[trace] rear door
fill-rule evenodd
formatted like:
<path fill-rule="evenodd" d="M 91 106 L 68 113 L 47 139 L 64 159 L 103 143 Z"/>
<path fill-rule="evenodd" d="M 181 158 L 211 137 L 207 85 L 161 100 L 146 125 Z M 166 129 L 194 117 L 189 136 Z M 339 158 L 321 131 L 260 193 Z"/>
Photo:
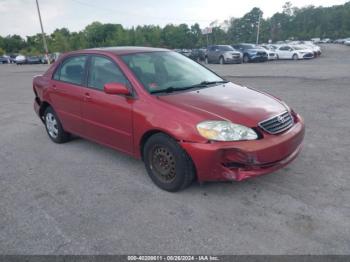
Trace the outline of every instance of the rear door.
<path fill-rule="evenodd" d="M 131 92 L 131 85 L 118 66 L 111 58 L 105 56 L 95 55 L 91 55 L 89 63 L 87 82 L 87 87 L 83 95 L 82 111 L 84 136 L 99 143 L 112 147 L 129 154 L 133 154 L 133 140 L 132 111 L 134 99 L 129 96 L 105 94 L 103 86 L 107 83 L 122 83 L 129 87 Z"/>
<path fill-rule="evenodd" d="M 215 61 L 215 58 L 216 46 L 211 46 L 209 49 L 208 56 L 208 60 L 211 62 Z"/>
<path fill-rule="evenodd" d="M 290 51 L 290 47 L 288 46 L 283 46 L 279 48 L 278 51 L 279 58 L 284 59 L 289 59 L 291 58 Z"/>
<path fill-rule="evenodd" d="M 83 99 L 85 80 L 85 72 L 87 61 L 87 55 L 74 55 L 76 56 L 67 57 L 61 64 L 55 72 L 52 81 L 52 91 L 50 94 L 51 104 L 60 119 L 65 130 L 76 134 L 80 134 L 82 129 L 81 112 L 81 104 Z"/>

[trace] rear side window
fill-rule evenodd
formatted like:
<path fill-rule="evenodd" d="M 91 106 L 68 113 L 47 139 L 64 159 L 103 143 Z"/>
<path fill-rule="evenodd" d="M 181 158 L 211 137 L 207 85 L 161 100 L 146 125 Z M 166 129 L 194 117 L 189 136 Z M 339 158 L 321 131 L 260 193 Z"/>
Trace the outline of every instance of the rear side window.
<path fill-rule="evenodd" d="M 285 51 L 291 50 L 290 49 L 290 47 L 286 46 L 282 46 L 280 49 L 280 50 Z"/>
<path fill-rule="evenodd" d="M 60 68 L 56 71 L 53 78 L 56 80 L 70 83 L 78 85 L 83 85 L 84 79 L 85 66 L 86 64 L 87 56 L 73 56 L 75 57 L 68 58 L 64 61 Z"/>
<path fill-rule="evenodd" d="M 114 62 L 107 58 L 100 56 L 92 56 L 91 59 L 89 74 L 88 81 L 88 87 L 93 88 L 100 90 L 103 90 L 106 83 L 119 83 L 128 84 L 127 80 L 119 68 Z"/>

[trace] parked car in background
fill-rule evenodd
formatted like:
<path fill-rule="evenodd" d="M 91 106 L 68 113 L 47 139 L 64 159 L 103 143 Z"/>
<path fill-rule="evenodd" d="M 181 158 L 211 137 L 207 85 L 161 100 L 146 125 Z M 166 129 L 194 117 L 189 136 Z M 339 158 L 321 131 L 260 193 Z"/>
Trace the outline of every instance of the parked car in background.
<path fill-rule="evenodd" d="M 267 51 L 253 44 L 248 44 L 242 43 L 244 44 L 239 44 L 233 45 L 233 49 L 234 48 L 242 53 L 243 57 L 243 61 L 244 63 L 251 62 L 264 62 L 268 60 L 268 56 Z"/>
<path fill-rule="evenodd" d="M 7 56 L 3 55 L 5 56 L 0 56 L 0 64 L 7 64 L 11 63 L 10 58 L 11 57 Z"/>
<path fill-rule="evenodd" d="M 187 57 L 189 57 L 191 54 L 191 50 L 189 49 L 182 49 L 178 52 Z"/>
<path fill-rule="evenodd" d="M 17 57 L 16 55 L 15 62 L 17 65 L 22 65 L 26 63 L 26 57 L 22 55 L 18 55 Z"/>
<path fill-rule="evenodd" d="M 16 63 L 15 60 L 18 55 L 19 54 L 11 54 L 9 55 L 10 59 L 11 64 L 12 63 Z"/>
<path fill-rule="evenodd" d="M 345 42 L 349 42 L 350 40 L 350 38 L 345 38 L 341 39 L 338 39 L 334 41 L 334 43 L 341 44 L 345 44 Z"/>
<path fill-rule="evenodd" d="M 332 40 L 329 38 L 324 38 L 326 39 L 322 39 L 318 42 L 321 43 L 332 43 Z"/>
<path fill-rule="evenodd" d="M 26 64 L 40 64 L 42 63 L 41 58 L 40 56 L 28 56 L 26 60 Z"/>
<path fill-rule="evenodd" d="M 345 39 L 343 43 L 344 44 L 348 46 L 350 46 L 350 38 L 346 39 Z"/>
<path fill-rule="evenodd" d="M 290 59 L 295 60 L 306 59 L 310 59 L 314 57 L 313 51 L 309 49 L 304 49 L 306 48 L 296 46 L 288 45 L 282 45 L 276 50 L 278 57 L 278 59 Z"/>
<path fill-rule="evenodd" d="M 193 59 L 195 61 L 200 62 L 205 61 L 206 49 L 200 48 L 202 49 L 194 49 L 192 50 L 190 56 L 189 54 L 189 58 Z"/>
<path fill-rule="evenodd" d="M 314 53 L 314 57 L 320 56 L 322 53 L 321 47 L 319 46 L 314 44 L 313 42 L 309 41 L 299 41 L 294 44 L 298 45 L 302 45 L 306 47 L 308 49 L 312 49 L 313 53 Z"/>
<path fill-rule="evenodd" d="M 235 63 L 239 64 L 242 63 L 242 54 L 231 46 L 227 45 L 213 45 L 208 47 L 205 57 L 205 61 L 207 64 L 212 63 L 226 64 L 231 63 Z"/>
<path fill-rule="evenodd" d="M 44 74 L 33 79 L 34 102 L 35 111 L 45 126 L 49 138 L 56 143 L 68 142 L 71 133 L 128 154 L 144 161 L 147 172 L 154 183 L 164 190 L 174 192 L 187 188 L 195 179 L 200 182 L 218 180 L 240 181 L 273 172 L 284 167 L 295 159 L 301 150 L 305 131 L 303 118 L 281 100 L 265 93 L 231 83 L 190 59 L 170 50 L 135 47 L 117 47 L 78 51 L 65 54 Z"/>
<path fill-rule="evenodd" d="M 261 46 L 265 51 L 266 49 L 266 51 L 268 55 L 268 60 L 277 60 L 278 58 L 277 54 L 275 50 L 276 49 L 271 46 L 267 45 L 261 45 Z"/>
<path fill-rule="evenodd" d="M 312 37 L 311 42 L 316 43 L 318 43 L 322 40 L 319 38 L 313 38 Z"/>

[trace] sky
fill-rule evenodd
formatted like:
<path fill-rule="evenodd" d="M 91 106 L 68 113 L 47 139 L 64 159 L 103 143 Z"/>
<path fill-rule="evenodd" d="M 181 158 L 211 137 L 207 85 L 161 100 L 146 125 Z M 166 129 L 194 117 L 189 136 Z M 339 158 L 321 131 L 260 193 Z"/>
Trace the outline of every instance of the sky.
<path fill-rule="evenodd" d="M 283 5 L 287 0 L 200 0 L 39 0 L 44 27 L 45 32 L 50 34 L 57 28 L 67 27 L 70 31 L 80 31 L 87 25 L 95 21 L 99 21 L 103 23 L 119 23 L 128 28 L 137 25 L 147 25 L 151 24 L 163 26 L 170 23 L 177 24 L 183 23 L 192 24 L 198 22 L 202 28 L 206 27 L 213 21 L 217 20 L 222 21 L 231 17 L 240 17 L 251 10 L 254 7 L 259 7 L 264 13 L 264 17 L 270 17 L 275 13 L 281 11 Z M 40 26 L 36 8 L 35 0 L 0 0 L 0 35 L 5 36 L 11 34 L 17 34 L 23 37 L 40 33 Z M 350 0 L 290 0 L 295 7 L 302 7 L 306 5 L 325 6 L 329 6 L 343 4 Z"/>

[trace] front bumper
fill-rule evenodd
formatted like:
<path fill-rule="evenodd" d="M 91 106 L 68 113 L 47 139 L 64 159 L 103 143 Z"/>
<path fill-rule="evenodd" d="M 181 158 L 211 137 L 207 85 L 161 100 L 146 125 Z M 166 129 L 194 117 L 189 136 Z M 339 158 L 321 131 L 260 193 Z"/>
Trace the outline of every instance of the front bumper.
<path fill-rule="evenodd" d="M 310 59 L 314 58 L 314 54 L 312 53 L 307 53 L 303 55 L 303 58 L 306 59 Z"/>
<path fill-rule="evenodd" d="M 268 57 L 267 55 L 265 56 L 257 55 L 259 56 L 252 55 L 250 56 L 249 57 L 250 61 L 257 62 L 264 62 L 268 61 Z"/>
<path fill-rule="evenodd" d="M 224 60 L 225 58 L 225 63 L 242 63 L 242 58 L 240 57 L 225 57 Z"/>
<path fill-rule="evenodd" d="M 304 122 L 300 116 L 296 114 L 294 126 L 290 129 L 283 133 L 278 135 L 271 135 L 264 133 L 263 139 L 252 141 L 228 142 L 199 143 L 181 142 L 180 144 L 191 157 L 196 168 L 198 180 L 201 182 L 208 181 L 218 181 L 227 180 L 240 181 L 245 179 L 270 173 L 282 168 L 294 160 L 301 150 L 305 131 Z"/>

